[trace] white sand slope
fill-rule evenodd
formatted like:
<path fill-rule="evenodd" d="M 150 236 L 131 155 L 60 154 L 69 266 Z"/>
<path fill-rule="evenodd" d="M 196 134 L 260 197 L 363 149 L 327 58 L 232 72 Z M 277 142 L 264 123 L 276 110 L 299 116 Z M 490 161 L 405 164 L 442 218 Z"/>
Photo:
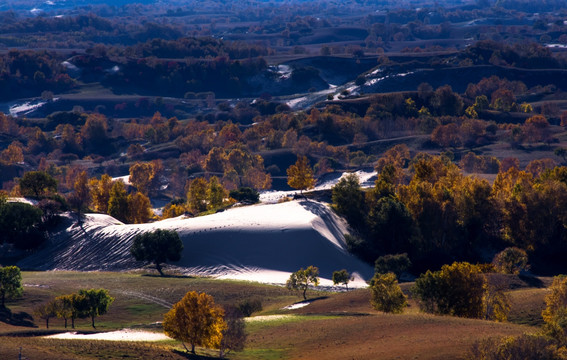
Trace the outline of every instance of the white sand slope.
<path fill-rule="evenodd" d="M 271 283 L 285 283 L 291 272 L 310 265 L 319 266 L 322 286 L 331 286 L 332 271 L 343 269 L 355 274 L 357 280 L 348 286 L 366 286 L 363 280 L 372 277 L 373 268 L 346 252 L 344 241 L 345 225 L 326 205 L 313 201 L 294 201 L 279 204 L 259 205 L 236 208 L 212 215 L 194 218 L 180 217 L 144 225 L 125 225 L 106 215 L 89 214 L 81 227 L 74 224 L 52 238 L 44 249 L 17 264 L 24 269 L 46 270 L 117 271 L 139 268 L 143 264 L 133 260 L 129 252 L 133 237 L 139 233 L 160 228 L 176 230 L 185 244 L 181 261 L 172 264 L 182 269 L 183 273 Z"/>

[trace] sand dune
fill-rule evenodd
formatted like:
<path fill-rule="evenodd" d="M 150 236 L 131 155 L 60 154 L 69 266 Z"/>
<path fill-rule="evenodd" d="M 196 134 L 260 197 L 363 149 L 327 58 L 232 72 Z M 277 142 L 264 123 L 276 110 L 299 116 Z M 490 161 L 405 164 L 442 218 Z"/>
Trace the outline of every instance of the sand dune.
<path fill-rule="evenodd" d="M 364 280 L 372 276 L 373 269 L 348 253 L 345 248 L 343 233 L 347 232 L 345 224 L 324 204 L 313 201 L 294 201 L 279 204 L 259 205 L 236 208 L 212 215 L 194 218 L 180 217 L 143 225 L 125 225 L 110 216 L 97 214 L 88 214 L 82 226 L 74 224 L 54 236 L 45 248 L 18 263 L 23 269 L 48 270 L 117 271 L 139 268 L 145 264 L 134 261 L 129 252 L 133 237 L 139 233 L 159 228 L 176 230 L 185 244 L 181 260 L 173 264 L 183 273 L 273 283 L 285 283 L 290 273 L 302 267 L 313 265 L 319 267 L 322 280 L 321 285 L 328 286 L 334 270 L 346 269 L 357 276 L 353 286 L 365 286 Z"/>

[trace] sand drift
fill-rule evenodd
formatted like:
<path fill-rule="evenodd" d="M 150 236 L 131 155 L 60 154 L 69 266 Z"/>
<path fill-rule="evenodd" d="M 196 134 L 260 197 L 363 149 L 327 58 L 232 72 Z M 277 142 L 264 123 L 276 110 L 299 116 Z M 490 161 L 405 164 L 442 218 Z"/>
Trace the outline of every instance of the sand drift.
<path fill-rule="evenodd" d="M 346 252 L 343 234 L 347 232 L 345 223 L 324 204 L 305 200 L 275 204 L 240 207 L 212 215 L 194 218 L 179 217 L 148 224 L 134 225 L 125 225 L 110 216 L 97 214 L 87 214 L 84 223 L 80 226 L 74 223 L 51 238 L 43 249 L 19 262 L 21 268 L 28 270 L 123 271 L 141 268 L 144 264 L 133 259 L 129 251 L 133 238 L 136 234 L 157 229 L 177 230 L 184 244 L 182 259 L 174 264 L 182 273 L 280 284 L 285 283 L 290 273 L 302 267 L 313 265 L 319 267 L 322 286 L 331 286 L 332 271 L 343 269 L 355 274 L 355 281 L 348 286 L 365 286 L 365 281 L 373 275 L 373 268 Z"/>

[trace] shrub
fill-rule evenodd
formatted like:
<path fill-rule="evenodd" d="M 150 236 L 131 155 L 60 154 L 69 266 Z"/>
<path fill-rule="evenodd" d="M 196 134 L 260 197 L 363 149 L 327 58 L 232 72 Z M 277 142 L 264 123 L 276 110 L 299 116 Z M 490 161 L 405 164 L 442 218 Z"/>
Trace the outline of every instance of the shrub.
<path fill-rule="evenodd" d="M 245 317 L 249 317 L 255 312 L 263 311 L 262 310 L 263 308 L 261 300 L 257 299 L 246 299 L 237 304 L 237 308 Z"/>
<path fill-rule="evenodd" d="M 372 294 L 371 303 L 374 309 L 385 312 L 392 313 L 402 313 L 407 304 L 407 298 L 403 293 L 397 282 L 396 275 L 392 273 L 385 274 L 376 274 L 371 283 L 371 292 Z"/>

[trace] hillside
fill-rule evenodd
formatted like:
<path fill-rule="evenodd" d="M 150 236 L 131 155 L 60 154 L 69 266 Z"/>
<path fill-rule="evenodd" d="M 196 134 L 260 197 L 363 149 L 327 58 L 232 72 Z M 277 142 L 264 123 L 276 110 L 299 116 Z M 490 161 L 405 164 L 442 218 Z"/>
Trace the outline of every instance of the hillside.
<path fill-rule="evenodd" d="M 343 269 L 358 274 L 354 286 L 366 286 L 362 279 L 369 279 L 374 269 L 346 252 L 343 235 L 346 231 L 344 223 L 325 205 L 312 201 L 286 202 L 286 203 L 235 208 L 212 215 L 193 218 L 180 217 L 143 225 L 125 225 L 107 215 L 88 214 L 81 227 L 69 219 L 68 226 L 53 236 L 42 250 L 17 264 L 24 269 L 37 270 L 123 271 L 138 268 L 145 264 L 134 261 L 129 252 L 133 237 L 139 233 L 160 228 L 176 230 L 185 244 L 181 261 L 174 264 L 182 273 L 273 283 L 285 283 L 291 272 L 310 265 L 319 266 L 323 286 L 331 286 L 332 271 Z"/>

